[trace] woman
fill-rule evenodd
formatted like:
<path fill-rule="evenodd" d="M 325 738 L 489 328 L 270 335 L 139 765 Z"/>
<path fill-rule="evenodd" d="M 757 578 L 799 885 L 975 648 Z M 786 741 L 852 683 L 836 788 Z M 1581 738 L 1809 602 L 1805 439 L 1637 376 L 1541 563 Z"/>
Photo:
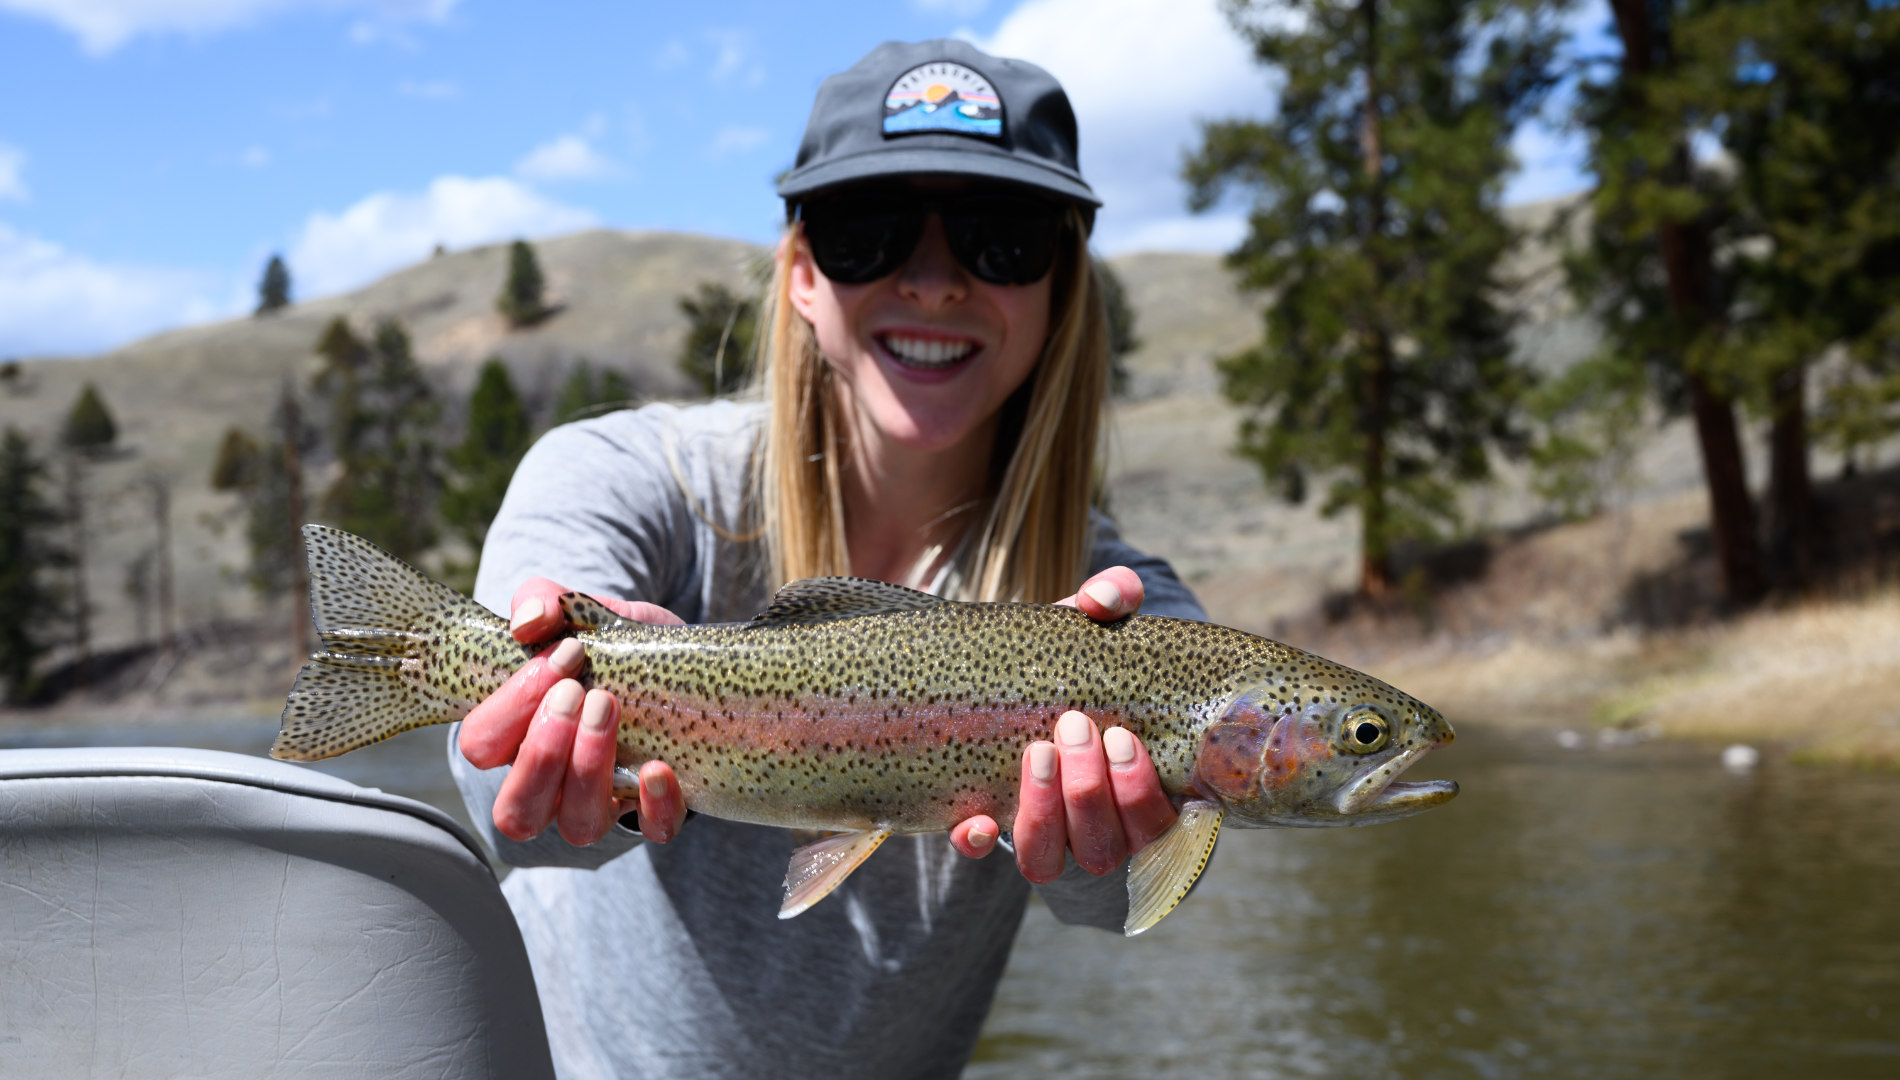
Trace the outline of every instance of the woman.
<path fill-rule="evenodd" d="M 651 406 L 555 430 L 522 463 L 484 549 L 476 596 L 493 607 L 513 588 L 513 629 L 522 641 L 545 640 L 560 628 L 555 596 L 569 587 L 600 595 L 628 617 L 657 622 L 742 620 L 763 608 L 774 586 L 799 577 L 848 573 L 904 583 L 961 599 L 1053 601 L 1093 571 L 1069 601 L 1099 620 L 1143 610 L 1199 618 L 1202 611 L 1166 565 L 1129 549 L 1088 502 L 1105 380 L 1105 321 L 1086 246 L 1096 200 L 1076 169 L 1074 117 L 1058 84 L 1038 67 L 990 57 L 959 41 L 885 45 L 821 87 L 797 164 L 779 185 L 793 222 L 775 260 L 761 370 L 765 405 Z M 638 806 L 616 804 L 610 791 L 617 703 L 576 683 L 581 650 L 569 642 L 545 652 L 469 715 L 451 742 L 450 760 L 476 820 L 516 872 L 504 884 L 528 944 L 557 1065 L 564 1076 L 955 1076 L 968 1060 L 1033 882 L 1057 918 L 1119 930 L 1127 904 L 1121 864 L 1174 820 L 1140 741 L 1071 711 L 1025 753 L 1012 863 L 984 857 L 999 843 L 999 822 L 979 815 L 938 836 L 895 837 L 825 901 L 790 922 L 775 917 L 786 859 L 801 839 L 783 831 L 704 817 L 684 828 L 678 781 L 662 761 L 643 766 Z"/>

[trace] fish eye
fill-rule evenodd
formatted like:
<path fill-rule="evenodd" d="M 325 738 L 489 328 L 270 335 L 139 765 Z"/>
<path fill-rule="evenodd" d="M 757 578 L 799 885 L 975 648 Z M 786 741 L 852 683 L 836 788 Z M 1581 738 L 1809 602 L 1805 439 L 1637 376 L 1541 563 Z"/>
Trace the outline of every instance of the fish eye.
<path fill-rule="evenodd" d="M 1390 725 L 1384 717 L 1370 710 L 1358 710 L 1348 715 L 1343 725 L 1342 740 L 1346 749 L 1354 753 L 1369 753 L 1379 750 L 1388 743 L 1390 735 Z"/>

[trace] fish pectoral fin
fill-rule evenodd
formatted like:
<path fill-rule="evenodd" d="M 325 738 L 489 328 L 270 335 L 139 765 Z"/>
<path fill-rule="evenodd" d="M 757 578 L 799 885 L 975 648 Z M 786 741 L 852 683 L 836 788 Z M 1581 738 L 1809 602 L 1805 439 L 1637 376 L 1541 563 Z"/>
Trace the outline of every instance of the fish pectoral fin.
<path fill-rule="evenodd" d="M 1216 803 L 1193 799 L 1184 805 L 1175 824 L 1131 859 L 1127 881 L 1129 905 L 1124 928 L 1125 936 L 1134 937 L 1155 925 L 1181 902 L 1203 871 L 1214 847 L 1224 812 Z"/>
<path fill-rule="evenodd" d="M 829 894 L 841 883 L 892 834 L 891 829 L 879 829 L 835 834 L 796 849 L 791 856 L 785 880 L 785 897 L 779 913 L 779 919 L 793 918 Z"/>
<path fill-rule="evenodd" d="M 635 621 L 620 615 L 592 597 L 576 592 L 571 592 L 562 595 L 558 600 L 565 618 L 574 628 L 582 630 L 595 630 L 619 624 L 636 625 Z"/>

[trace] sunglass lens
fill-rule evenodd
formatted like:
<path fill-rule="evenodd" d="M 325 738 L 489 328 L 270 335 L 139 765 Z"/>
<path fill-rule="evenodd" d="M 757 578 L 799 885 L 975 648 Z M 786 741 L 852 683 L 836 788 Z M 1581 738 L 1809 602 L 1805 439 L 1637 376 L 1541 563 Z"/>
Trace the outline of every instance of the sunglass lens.
<path fill-rule="evenodd" d="M 986 282 L 1005 285 L 1026 285 L 1040 280 L 1052 267 L 1060 237 L 1061 223 L 1059 212 L 1046 204 L 1016 199 L 968 200 L 944 217 L 951 249 L 970 272 Z"/>
<path fill-rule="evenodd" d="M 876 280 L 894 271 L 909 256 L 921 232 L 922 214 L 879 200 L 841 198 L 808 205 L 804 210 L 805 233 L 817 265 L 827 278 L 842 284 L 860 284 Z"/>

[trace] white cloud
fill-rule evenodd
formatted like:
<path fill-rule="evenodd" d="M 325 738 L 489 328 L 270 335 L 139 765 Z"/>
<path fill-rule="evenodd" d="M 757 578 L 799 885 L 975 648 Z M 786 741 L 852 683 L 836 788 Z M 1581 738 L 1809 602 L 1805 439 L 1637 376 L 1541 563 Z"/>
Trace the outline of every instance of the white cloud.
<path fill-rule="evenodd" d="M 619 173 L 619 166 L 598 151 L 582 135 L 568 134 L 559 136 L 536 147 L 516 163 L 514 171 L 523 177 L 546 181 L 597 179 Z"/>
<path fill-rule="evenodd" d="M 315 213 L 309 218 L 287 256 L 300 296 L 314 297 L 348 290 L 429 255 L 435 246 L 464 247 L 521 237 L 545 236 L 591 226 L 597 221 L 591 212 L 551 200 L 519 181 L 503 177 L 472 178 L 443 175 L 419 193 L 380 192 L 369 195 L 338 214 Z"/>
<path fill-rule="evenodd" d="M 770 139 L 771 132 L 763 128 L 739 125 L 728 125 L 717 132 L 708 147 L 708 154 L 716 158 L 749 151 L 762 145 Z"/>
<path fill-rule="evenodd" d="M 240 153 L 238 157 L 239 163 L 247 168 L 260 169 L 269 165 L 272 159 L 271 153 L 267 147 L 254 144 Z"/>
<path fill-rule="evenodd" d="M 458 99 L 462 90 L 459 84 L 452 80 L 405 80 L 398 84 L 397 91 L 401 96 L 432 101 L 448 101 Z"/>
<path fill-rule="evenodd" d="M 23 174 L 26 156 L 22 150 L 4 143 L 0 143 L 0 202 L 12 201 L 24 203 L 30 201 L 30 192 L 23 179 Z"/>
<path fill-rule="evenodd" d="M 0 9 L 50 21 L 77 36 L 84 51 L 95 56 L 109 54 L 136 36 L 174 33 L 205 35 L 251 23 L 295 8 L 354 9 L 366 17 L 359 26 L 392 25 L 418 21 L 440 22 L 453 10 L 459 0 L 0 0 Z"/>
<path fill-rule="evenodd" d="M 741 31 L 723 30 L 708 30 L 704 36 L 714 46 L 715 56 L 706 76 L 711 82 L 724 85 L 758 86 L 764 82 L 766 73 L 762 65 L 753 59 L 747 35 Z"/>
<path fill-rule="evenodd" d="M 0 223 L 0 356 L 90 353 L 156 331 L 234 313 L 227 302 L 211 299 L 224 291 L 214 275 L 184 269 L 103 263 Z"/>
<path fill-rule="evenodd" d="M 1004 18 L 994 34 L 974 43 L 995 55 L 1026 59 L 1047 69 L 1062 82 L 1077 113 L 1083 174 L 1104 202 L 1095 237 L 1097 245 L 1111 254 L 1162 244 L 1217 251 L 1239 237 L 1231 221 L 1202 220 L 1185 210 L 1186 188 L 1178 177 L 1183 152 L 1199 140 L 1198 120 L 1269 115 L 1276 102 L 1266 70 L 1253 63 L 1249 49 L 1220 12 L 1215 0 L 1188 0 L 1164 5 L 1142 0 L 1026 0 Z"/>

